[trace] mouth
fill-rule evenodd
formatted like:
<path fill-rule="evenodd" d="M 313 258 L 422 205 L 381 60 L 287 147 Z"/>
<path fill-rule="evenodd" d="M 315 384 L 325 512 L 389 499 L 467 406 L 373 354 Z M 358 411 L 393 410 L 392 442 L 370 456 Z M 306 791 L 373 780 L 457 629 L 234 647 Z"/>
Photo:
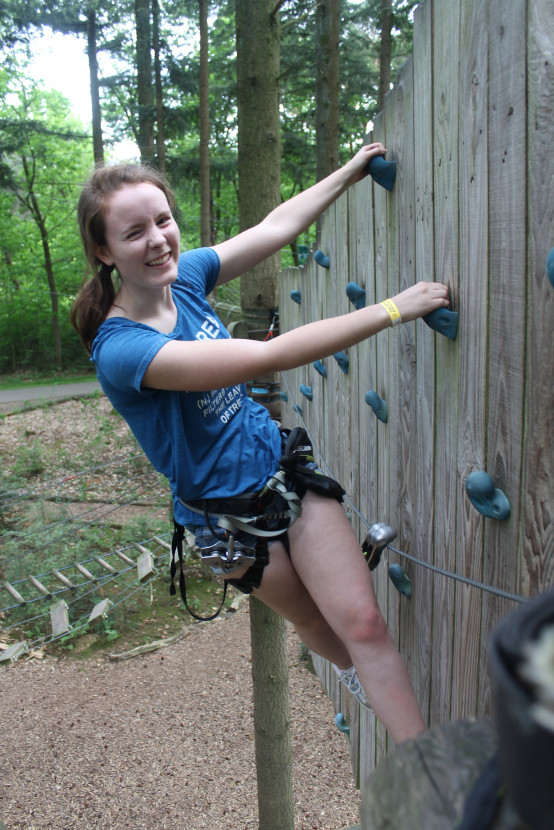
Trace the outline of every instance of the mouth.
<path fill-rule="evenodd" d="M 145 263 L 149 267 L 154 267 L 161 266 L 166 264 L 170 261 L 171 257 L 171 252 L 168 252 L 149 262 Z"/>

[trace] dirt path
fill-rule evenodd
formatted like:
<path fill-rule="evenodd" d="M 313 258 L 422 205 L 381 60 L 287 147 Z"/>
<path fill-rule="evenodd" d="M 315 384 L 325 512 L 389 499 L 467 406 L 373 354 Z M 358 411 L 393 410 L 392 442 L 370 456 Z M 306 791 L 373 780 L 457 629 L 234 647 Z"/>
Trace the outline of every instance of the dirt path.
<path fill-rule="evenodd" d="M 194 627 L 186 639 L 155 653 L 115 663 L 105 657 L 84 663 L 67 659 L 22 660 L 0 671 L 0 697 L 2 709 L 2 755 L 0 763 L 0 817 L 7 830 L 141 830 L 240 830 L 258 827 L 251 689 L 248 602 L 236 614 Z M 318 679 L 301 664 L 298 640 L 291 630 L 289 640 L 295 817 L 296 830 L 345 828 L 357 822 L 359 799 L 353 781 L 346 742 L 335 726 L 332 705 L 322 693 Z"/>

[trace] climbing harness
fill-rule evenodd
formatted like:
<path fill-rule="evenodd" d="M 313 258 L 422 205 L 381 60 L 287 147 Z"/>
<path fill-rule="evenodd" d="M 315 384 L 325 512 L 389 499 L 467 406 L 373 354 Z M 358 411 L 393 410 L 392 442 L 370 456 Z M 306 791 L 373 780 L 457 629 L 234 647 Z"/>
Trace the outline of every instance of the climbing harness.
<path fill-rule="evenodd" d="M 187 601 L 185 579 L 183 569 L 183 549 L 184 527 L 175 522 L 170 566 L 171 579 L 170 594 L 175 595 L 174 579 L 179 561 L 179 584 L 181 596 L 188 611 L 196 620 L 209 621 L 218 617 L 224 604 L 229 581 L 245 593 L 251 593 L 252 588 L 259 586 L 263 569 L 269 562 L 269 542 L 285 537 L 290 527 L 302 513 L 301 500 L 308 489 L 320 494 L 342 501 L 345 491 L 337 482 L 320 471 L 315 464 L 312 447 L 305 429 L 298 427 L 293 430 L 281 430 L 283 454 L 279 460 L 279 468 L 268 480 L 261 491 L 228 498 L 204 499 L 190 502 L 178 499 L 188 510 L 203 516 L 206 526 L 197 533 L 195 541 L 201 552 L 201 561 L 217 575 L 225 577 L 249 565 L 247 573 L 239 580 L 224 580 L 223 597 L 218 610 L 208 617 L 201 617 L 191 610 Z M 245 579 L 252 570 L 251 579 Z"/>

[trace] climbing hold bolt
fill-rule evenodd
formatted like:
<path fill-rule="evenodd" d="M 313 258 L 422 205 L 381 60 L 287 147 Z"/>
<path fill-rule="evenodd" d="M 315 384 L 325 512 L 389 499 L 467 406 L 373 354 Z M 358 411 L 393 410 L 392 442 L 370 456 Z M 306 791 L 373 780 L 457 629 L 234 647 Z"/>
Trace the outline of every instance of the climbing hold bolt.
<path fill-rule="evenodd" d="M 495 487 L 494 482 L 491 476 L 485 471 L 475 471 L 468 476 L 466 480 L 465 486 L 468 497 L 475 508 L 484 516 L 501 520 L 505 520 L 509 518 L 511 510 L 510 504 L 503 491 Z"/>
<path fill-rule="evenodd" d="M 369 173 L 376 183 L 380 185 L 388 191 L 392 191 L 396 176 L 396 161 L 388 161 L 381 155 L 376 155 L 370 159 L 366 167 L 367 172 Z"/>
<path fill-rule="evenodd" d="M 397 532 L 389 525 L 382 522 L 372 524 L 361 547 L 369 566 L 370 570 L 374 570 L 380 562 L 382 551 L 397 537 Z"/>
<path fill-rule="evenodd" d="M 328 269 L 330 266 L 330 260 L 329 256 L 325 255 L 324 252 L 318 249 L 314 253 L 313 257 L 316 262 L 317 263 L 324 268 Z"/>
<path fill-rule="evenodd" d="M 327 370 L 325 366 L 322 362 L 321 360 L 318 360 L 313 363 L 313 365 L 316 370 L 322 377 L 326 378 L 327 376 Z"/>
<path fill-rule="evenodd" d="M 349 736 L 350 730 L 347 718 L 343 714 L 339 712 L 335 718 L 335 724 L 340 731 L 345 734 Z"/>
<path fill-rule="evenodd" d="M 365 289 L 361 288 L 356 282 L 349 282 L 346 287 L 346 294 L 348 298 L 352 303 L 356 309 L 360 309 L 365 306 L 366 294 Z"/>
<path fill-rule="evenodd" d="M 554 287 L 554 247 L 550 249 L 550 250 L 547 256 L 546 263 L 546 269 L 547 275 L 553 287 Z"/>
<path fill-rule="evenodd" d="M 293 301 L 298 304 L 301 304 L 301 294 L 300 290 L 291 290 L 290 292 L 290 296 Z"/>
<path fill-rule="evenodd" d="M 370 389 L 365 396 L 365 401 L 372 409 L 379 420 L 384 423 L 387 423 L 388 419 L 388 412 L 386 402 L 380 398 L 376 391 Z"/>
<path fill-rule="evenodd" d="M 391 564 L 388 570 L 390 579 L 397 590 L 402 594 L 409 598 L 411 597 L 412 593 L 411 581 L 399 564 Z"/>
<path fill-rule="evenodd" d="M 300 384 L 299 386 L 300 392 L 310 401 L 314 400 L 313 399 L 312 387 L 304 384 Z"/>
<path fill-rule="evenodd" d="M 423 316 L 423 320 L 430 328 L 452 340 L 456 340 L 458 329 L 458 313 L 450 310 L 443 307 L 435 310 Z"/>
<path fill-rule="evenodd" d="M 339 365 L 342 371 L 346 374 L 348 374 L 349 368 L 349 359 L 347 353 L 343 351 L 336 353 L 333 356 Z"/>
<path fill-rule="evenodd" d="M 294 404 L 293 408 L 302 418 L 303 414 L 303 410 L 301 406 L 297 404 Z"/>

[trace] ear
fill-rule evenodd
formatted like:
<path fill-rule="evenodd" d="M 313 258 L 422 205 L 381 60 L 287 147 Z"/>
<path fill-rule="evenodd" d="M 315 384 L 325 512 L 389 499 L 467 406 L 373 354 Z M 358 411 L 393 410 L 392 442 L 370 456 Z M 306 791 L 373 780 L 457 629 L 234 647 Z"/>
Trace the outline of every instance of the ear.
<path fill-rule="evenodd" d="M 114 261 L 112 257 L 111 257 L 107 248 L 103 246 L 99 246 L 94 248 L 94 253 L 97 258 L 104 264 L 108 266 L 114 266 Z"/>

